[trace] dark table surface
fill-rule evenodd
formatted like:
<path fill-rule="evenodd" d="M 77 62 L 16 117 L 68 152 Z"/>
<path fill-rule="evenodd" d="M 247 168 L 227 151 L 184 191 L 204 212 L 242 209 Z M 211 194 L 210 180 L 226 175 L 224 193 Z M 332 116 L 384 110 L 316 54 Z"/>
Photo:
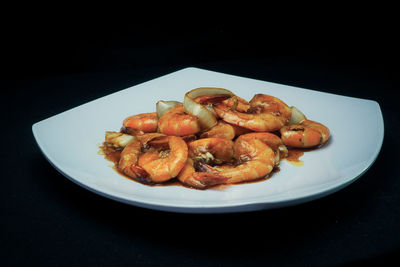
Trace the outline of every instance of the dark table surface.
<path fill-rule="evenodd" d="M 315 39 L 300 38 L 303 34 L 292 32 L 292 38 L 283 38 L 277 43 L 250 32 L 222 27 L 199 29 L 190 32 L 176 31 L 162 27 L 115 30 L 107 27 L 89 27 L 71 32 L 66 29 L 32 31 L 39 25 L 29 26 L 22 35 L 10 31 L 12 41 L 4 51 L 3 64 L 8 68 L 2 75 L 2 118 L 2 136 L 1 223 L 1 262 L 11 265 L 108 265 L 160 266 L 170 264 L 181 266 L 292 265 L 329 265 L 379 263 L 400 253 L 400 213 L 399 148 L 398 99 L 394 92 L 399 86 L 399 70 L 394 63 L 398 60 L 396 36 L 376 30 L 371 32 L 382 41 L 377 45 L 370 44 L 371 30 L 353 29 L 341 35 L 329 28 L 325 34 L 312 33 Z M 244 213 L 204 215 L 170 213 L 139 208 L 110 200 L 83 189 L 64 177 L 50 165 L 41 153 L 33 137 L 31 129 L 32 124 L 89 101 L 148 80 L 189 66 L 193 66 L 226 73 L 338 94 L 375 100 L 381 105 L 385 126 L 385 136 L 381 152 L 373 166 L 357 181 L 336 193 L 315 201 L 281 209 Z"/>

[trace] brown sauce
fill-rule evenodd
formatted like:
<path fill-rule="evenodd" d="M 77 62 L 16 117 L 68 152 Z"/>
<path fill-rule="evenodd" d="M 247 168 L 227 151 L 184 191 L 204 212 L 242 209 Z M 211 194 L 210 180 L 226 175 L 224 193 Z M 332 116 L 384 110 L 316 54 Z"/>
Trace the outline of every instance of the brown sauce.
<path fill-rule="evenodd" d="M 115 164 L 112 167 L 117 173 L 126 178 L 136 182 L 151 186 L 181 186 L 193 189 L 197 189 L 186 185 L 180 182 L 178 179 L 174 178 L 168 181 L 162 183 L 158 183 L 150 184 L 144 180 L 131 178 L 119 170 L 118 165 L 119 160 L 120 156 L 122 150 L 117 150 L 111 147 L 107 146 L 104 143 L 98 147 L 100 147 L 98 154 L 103 155 L 105 159 Z M 246 184 L 255 183 L 259 182 L 264 181 L 272 177 L 273 174 L 279 172 L 280 168 L 276 165 L 271 172 L 267 176 L 257 179 L 249 181 L 245 181 L 237 184 Z M 223 184 L 219 184 L 221 185 L 216 185 L 211 187 L 212 189 L 217 190 L 223 190 L 232 185 Z"/>
<path fill-rule="evenodd" d="M 288 154 L 286 158 L 284 159 L 286 160 L 290 163 L 295 166 L 303 166 L 304 164 L 304 163 L 301 159 L 300 161 L 300 157 L 304 155 L 304 150 L 302 149 L 294 149 L 290 148 L 292 149 L 288 149 Z"/>
<path fill-rule="evenodd" d="M 104 157 L 108 160 L 112 162 L 116 165 L 117 165 L 120 158 L 120 155 L 122 150 L 117 150 L 107 146 L 103 144 L 100 147 L 100 149 L 99 154 L 104 155 Z"/>
<path fill-rule="evenodd" d="M 306 148 L 288 148 L 288 154 L 286 158 L 283 158 L 294 166 L 301 167 L 299 166 L 304 166 L 304 162 L 301 160 L 300 159 L 304 154 L 306 152 L 312 151 L 317 149 L 321 147 L 322 146 L 316 146 L 318 147 Z"/>

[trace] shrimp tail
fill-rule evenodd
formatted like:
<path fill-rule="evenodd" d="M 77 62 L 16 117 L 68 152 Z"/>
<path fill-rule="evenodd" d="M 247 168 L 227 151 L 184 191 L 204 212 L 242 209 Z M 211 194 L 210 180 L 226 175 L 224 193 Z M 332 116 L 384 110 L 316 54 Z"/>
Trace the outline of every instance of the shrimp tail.
<path fill-rule="evenodd" d="M 138 166 L 134 165 L 129 165 L 122 169 L 119 170 L 124 173 L 130 177 L 142 183 L 147 184 L 154 184 L 154 182 L 150 179 L 149 178 L 149 174 L 142 168 Z"/>
<path fill-rule="evenodd" d="M 197 172 L 193 174 L 193 178 L 205 186 L 203 187 L 205 188 L 216 185 L 221 184 L 223 184 L 227 182 L 229 178 L 226 177 L 215 173 L 201 172 Z"/>
<path fill-rule="evenodd" d="M 222 184 L 226 182 L 229 178 L 219 174 L 219 172 L 217 171 L 211 166 L 207 164 L 200 162 L 195 162 L 195 168 L 200 172 L 195 172 L 193 175 L 194 178 L 201 183 L 207 187 L 219 184 Z"/>
<path fill-rule="evenodd" d="M 209 165 L 199 162 L 194 163 L 194 161 L 190 158 L 188 158 L 186 163 L 184 167 L 178 176 L 178 180 L 184 184 L 193 188 L 200 189 L 204 189 L 220 184 L 224 184 L 229 179 L 226 177 L 221 175 Z"/>

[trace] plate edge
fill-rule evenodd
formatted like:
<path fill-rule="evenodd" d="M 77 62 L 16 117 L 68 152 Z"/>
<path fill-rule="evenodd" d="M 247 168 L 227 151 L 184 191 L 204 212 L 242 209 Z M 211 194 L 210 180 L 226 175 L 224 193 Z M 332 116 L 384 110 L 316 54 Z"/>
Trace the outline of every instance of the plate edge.
<path fill-rule="evenodd" d="M 138 84 L 132 86 L 110 94 L 93 100 L 68 110 L 52 116 L 48 118 L 35 123 L 32 126 L 32 131 L 35 139 L 42 153 L 49 162 L 54 167 L 70 180 L 89 190 L 102 196 L 106 196 L 108 198 L 132 205 L 131 200 L 120 199 L 98 191 L 72 178 L 72 179 L 52 163 L 43 149 L 43 145 L 38 133 L 42 122 L 52 118 L 68 111 L 88 104 L 98 100 L 139 85 L 150 82 L 156 79 L 160 79 L 166 76 L 175 74 L 179 72 L 190 70 L 199 70 L 209 72 L 213 72 L 226 75 L 253 80 L 257 80 L 258 79 L 249 78 L 218 72 L 206 70 L 194 67 L 189 67 L 158 77 L 142 83 Z M 376 152 L 377 152 L 371 164 L 367 166 L 367 168 L 356 177 L 343 186 L 333 190 L 333 192 L 324 192 L 323 195 L 328 195 L 348 186 L 351 183 L 355 181 L 360 177 L 372 166 L 379 154 L 383 143 L 384 135 L 384 122 L 382 112 L 379 103 L 374 100 L 351 97 L 349 98 L 358 99 L 371 102 L 375 105 L 380 117 L 379 116 L 382 127 L 382 133 L 380 137 L 380 143 Z M 211 210 L 226 209 L 235 209 L 235 207 L 240 209 L 241 205 L 231 205 L 233 206 L 213 207 L 184 207 L 180 206 L 172 207 L 174 209 L 183 209 L 177 212 L 186 212 L 185 209 L 202 209 L 197 213 L 215 213 Z M 146 207 L 146 205 L 154 205 L 160 207 L 165 207 L 152 203 L 135 202 L 135 206 Z M 245 205 L 265 205 L 263 209 L 265 209 L 274 202 L 270 203 L 263 202 L 265 203 L 254 203 L 242 204 Z M 301 89 L 314 91 L 314 90 L 288 85 L 283 85 Z M 158 210 L 168 210 L 161 208 L 151 208 Z M 318 197 L 317 195 L 313 195 L 317 198 L 324 197 L 322 196 Z M 296 199 L 293 201 L 301 201 L 301 199 Z M 329 94 L 331 93 L 321 92 L 320 93 Z M 258 80 L 263 82 L 267 82 L 269 81 Z M 349 96 L 341 96 L 345 98 Z M 214 211 L 218 213 L 222 211 Z M 306 202 L 310 200 L 303 200 Z M 170 208 L 172 206 L 165 206 Z M 208 209 L 212 211 L 207 212 Z M 337 95 L 336 93 L 331 95 Z M 231 212 L 237 212 L 236 210 Z"/>

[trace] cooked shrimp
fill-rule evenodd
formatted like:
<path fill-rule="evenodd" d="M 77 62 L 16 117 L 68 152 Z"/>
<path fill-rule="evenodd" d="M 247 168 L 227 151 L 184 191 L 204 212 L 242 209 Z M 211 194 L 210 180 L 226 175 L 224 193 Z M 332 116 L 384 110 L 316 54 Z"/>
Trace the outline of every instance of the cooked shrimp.
<path fill-rule="evenodd" d="M 194 188 L 200 189 L 204 189 L 214 185 L 221 184 L 225 183 L 228 179 L 227 177 L 219 175 L 217 172 L 212 172 L 196 171 L 194 165 L 194 161 L 190 158 L 188 158 L 183 168 L 177 177 L 180 182 Z"/>
<path fill-rule="evenodd" d="M 324 144 L 328 141 L 330 136 L 330 132 L 328 128 L 322 124 L 317 122 L 305 119 L 300 124 L 287 126 L 281 128 L 280 133 L 281 131 L 281 138 L 284 144 L 288 146 L 299 148 L 305 148 L 312 147 Z"/>
<path fill-rule="evenodd" d="M 288 151 L 286 147 L 278 136 L 272 133 L 266 132 L 258 132 L 254 133 L 250 133 L 239 136 L 236 141 L 238 142 L 244 140 L 254 139 L 258 139 L 260 140 L 269 146 L 274 151 L 275 155 L 275 165 L 279 165 L 281 159 L 285 158 L 288 154 Z"/>
<path fill-rule="evenodd" d="M 238 96 L 234 96 L 233 99 L 237 99 L 235 101 L 237 100 L 236 109 L 237 111 L 242 112 L 247 112 L 251 107 L 250 103 L 246 100 Z"/>
<path fill-rule="evenodd" d="M 236 141 L 234 147 L 235 157 L 238 161 L 240 165 L 223 165 L 219 167 L 214 167 L 214 169 L 220 171 L 217 173 L 228 178 L 228 180 L 224 183 L 230 184 L 253 180 L 265 177 L 267 175 L 273 170 L 275 163 L 275 156 L 273 150 L 263 142 L 258 139 L 241 139 L 243 140 Z"/>
<path fill-rule="evenodd" d="M 189 157 L 198 161 L 204 162 L 208 164 L 212 163 L 217 164 L 232 162 L 234 154 L 234 143 L 230 140 L 222 138 L 206 138 L 193 141 L 188 144 L 189 153 Z"/>
<path fill-rule="evenodd" d="M 177 176 L 185 164 L 188 156 L 188 150 L 187 146 L 185 142 L 182 138 L 174 136 L 168 137 L 169 151 L 153 152 L 148 152 L 141 155 L 138 160 L 138 165 L 146 171 L 149 175 L 149 179 L 156 183 L 160 183 L 171 179 Z"/>
<path fill-rule="evenodd" d="M 157 133 L 144 133 L 146 134 L 138 135 L 136 137 L 143 145 L 143 147 L 147 147 L 148 143 L 152 141 L 153 140 L 162 138 L 167 136 L 165 134 Z"/>
<path fill-rule="evenodd" d="M 191 135 L 196 133 L 200 131 L 200 126 L 198 118 L 192 115 L 185 113 L 182 105 L 180 105 L 170 110 L 162 116 L 159 120 L 158 125 L 160 132 L 166 134 L 166 135 L 181 136 Z"/>
<path fill-rule="evenodd" d="M 125 174 L 131 177 L 131 178 L 138 179 L 148 184 L 149 180 L 147 180 L 148 175 L 145 170 L 138 166 L 138 159 L 141 152 L 141 148 L 142 146 L 140 141 L 136 139 L 136 140 L 132 141 L 123 149 L 121 153 L 120 158 L 118 165 L 118 169 Z"/>
<path fill-rule="evenodd" d="M 165 134 L 159 134 L 164 136 L 157 137 L 150 140 L 146 143 L 146 147 L 150 147 L 152 148 L 164 150 L 168 150 L 169 148 L 169 136 L 163 135 Z M 196 140 L 196 136 L 194 135 L 189 135 L 187 136 L 181 136 L 181 138 L 187 143 Z M 138 138 L 140 138 L 139 135 Z"/>
<path fill-rule="evenodd" d="M 235 106 L 235 109 L 238 111 L 243 112 L 247 111 L 250 107 L 250 106 L 249 102 L 242 98 L 236 95 L 231 97 L 228 95 L 224 95 L 220 96 L 216 95 L 217 96 L 201 96 L 196 98 L 195 101 L 203 105 L 215 105 L 220 103 L 225 100 L 227 100 L 231 106 Z"/>
<path fill-rule="evenodd" d="M 204 96 L 199 96 L 194 99 L 195 102 L 204 105 L 210 105 L 218 103 L 230 97 L 229 95 L 202 95 Z"/>
<path fill-rule="evenodd" d="M 291 109 L 281 100 L 272 96 L 261 94 L 256 94 L 250 102 L 250 109 L 245 112 L 241 112 L 231 103 L 233 102 L 227 100 L 215 106 L 214 108 L 219 117 L 221 117 L 224 121 L 256 131 L 267 132 L 280 130 L 278 129 L 287 124 L 291 116 Z"/>
<path fill-rule="evenodd" d="M 235 135 L 235 132 L 233 127 L 229 124 L 221 120 L 217 122 L 217 125 L 216 125 L 207 131 L 202 133 L 200 136 L 200 138 L 208 138 L 212 137 L 219 138 L 223 138 L 231 140 L 234 139 Z"/>
<path fill-rule="evenodd" d="M 209 130 L 205 132 L 200 135 L 200 138 L 207 138 L 212 137 L 230 139 L 228 140 L 233 140 L 235 137 L 245 133 L 247 133 L 251 130 L 236 125 L 230 124 L 222 120 L 218 121 L 217 125 L 213 127 Z"/>
<path fill-rule="evenodd" d="M 126 118 L 123 122 L 123 126 L 128 129 L 132 129 L 142 131 L 145 133 L 157 132 L 158 120 L 157 113 L 155 112 L 151 112 L 153 113 L 144 113 L 131 116 Z"/>
<path fill-rule="evenodd" d="M 232 96 L 223 101 L 225 104 L 229 106 L 233 109 L 240 112 L 246 112 L 251 108 L 250 103 L 246 100 L 238 96 L 234 95 L 235 96 Z M 215 104 L 219 104 L 222 102 L 219 102 Z"/>

